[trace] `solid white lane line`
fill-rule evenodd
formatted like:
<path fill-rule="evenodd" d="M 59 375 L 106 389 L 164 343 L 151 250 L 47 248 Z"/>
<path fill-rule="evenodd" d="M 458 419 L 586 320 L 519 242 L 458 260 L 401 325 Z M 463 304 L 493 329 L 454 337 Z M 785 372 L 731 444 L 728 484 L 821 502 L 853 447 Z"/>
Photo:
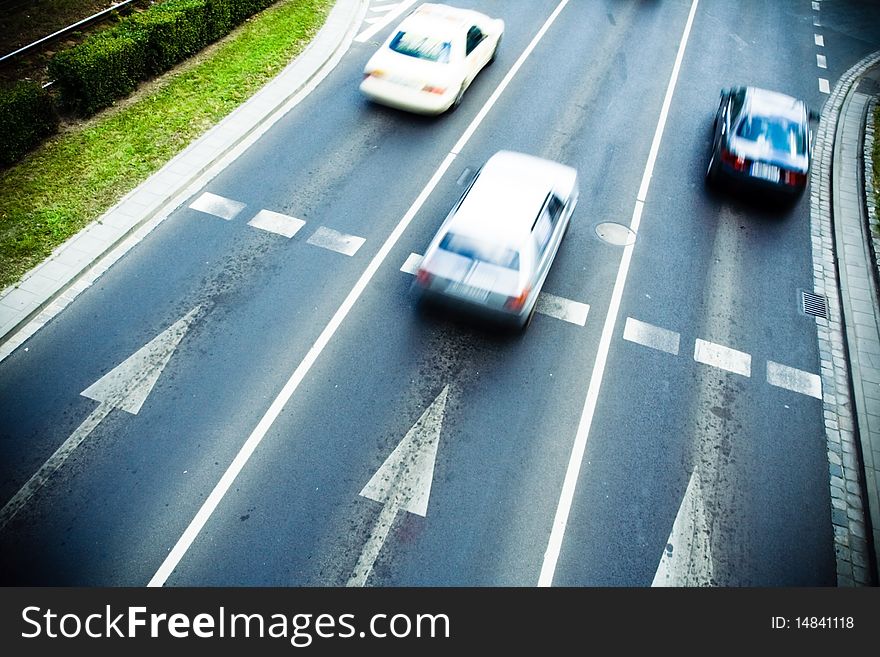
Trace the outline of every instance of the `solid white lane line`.
<path fill-rule="evenodd" d="M 814 35 L 814 39 L 815 45 L 820 47 L 824 47 L 824 39 L 823 35 L 815 34 Z"/>
<path fill-rule="evenodd" d="M 359 237 L 345 234 L 323 226 L 318 228 L 312 236 L 307 241 L 307 243 L 316 246 L 330 250 L 350 256 L 354 255 L 364 243 L 366 239 Z"/>
<path fill-rule="evenodd" d="M 803 394 L 822 400 L 822 385 L 820 376 L 801 370 L 770 361 L 767 361 L 767 382 L 772 385 Z"/>
<path fill-rule="evenodd" d="M 247 223 L 252 226 L 270 232 L 282 235 L 288 238 L 292 237 L 305 225 L 305 221 L 300 219 L 283 214 L 263 209 L 252 219 Z"/>
<path fill-rule="evenodd" d="M 426 200 L 454 161 L 455 155 L 467 142 L 487 113 L 486 107 L 495 103 L 506 87 L 569 0 L 562 0 L 491 96 L 481 112 L 475 117 L 458 142 L 444 160 L 376 254 L 345 299 L 263 416 L 186 529 L 149 582 L 148 587 L 163 586 L 217 507 L 253 453 L 333 336 Z"/>
<path fill-rule="evenodd" d="M 245 204 L 240 202 L 217 195 L 209 192 L 205 192 L 198 198 L 189 205 L 190 208 L 228 220 L 234 219 L 246 206 Z"/>
<path fill-rule="evenodd" d="M 405 0 L 401 2 L 382 19 L 363 31 L 353 39 L 357 42 L 363 42 L 369 39 L 386 26 L 393 20 L 400 15 L 409 7 L 415 3 L 415 0 Z M 371 22 L 376 19 L 369 19 L 365 22 Z"/>
<path fill-rule="evenodd" d="M 536 303 L 536 312 L 581 326 L 585 325 L 589 309 L 589 305 L 573 301 L 547 293 L 541 292 Z"/>
<path fill-rule="evenodd" d="M 554 575 L 590 430 L 613 336 L 635 243 L 628 243 L 624 249 L 592 372 L 585 402 L 564 480 L 538 582 L 538 586 L 551 586 Z M 637 234 L 647 193 L 682 61 L 699 0 L 693 0 L 682 36 L 653 139 L 652 145 L 631 219 L 630 229 Z"/>
<path fill-rule="evenodd" d="M 624 332 L 624 339 L 647 347 L 674 355 L 678 355 L 680 337 L 678 333 L 627 317 Z"/>
<path fill-rule="evenodd" d="M 827 63 L 826 58 L 824 55 L 818 54 L 816 55 L 817 61 L 817 67 L 821 68 L 822 69 L 827 69 Z"/>
<path fill-rule="evenodd" d="M 697 338 L 695 345 L 694 357 L 695 361 L 747 377 L 750 377 L 751 356 L 749 354 Z"/>
<path fill-rule="evenodd" d="M 819 89 L 821 93 L 830 94 L 830 88 L 829 81 L 823 78 L 819 78 Z"/>

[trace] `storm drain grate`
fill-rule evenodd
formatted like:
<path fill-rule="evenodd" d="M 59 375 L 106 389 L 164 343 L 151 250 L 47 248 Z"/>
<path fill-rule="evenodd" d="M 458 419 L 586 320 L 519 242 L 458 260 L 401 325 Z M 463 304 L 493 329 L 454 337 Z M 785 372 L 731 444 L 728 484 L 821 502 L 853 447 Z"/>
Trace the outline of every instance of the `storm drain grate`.
<path fill-rule="evenodd" d="M 814 293 L 802 291 L 802 309 L 805 314 L 827 319 L 827 302 L 825 297 Z"/>

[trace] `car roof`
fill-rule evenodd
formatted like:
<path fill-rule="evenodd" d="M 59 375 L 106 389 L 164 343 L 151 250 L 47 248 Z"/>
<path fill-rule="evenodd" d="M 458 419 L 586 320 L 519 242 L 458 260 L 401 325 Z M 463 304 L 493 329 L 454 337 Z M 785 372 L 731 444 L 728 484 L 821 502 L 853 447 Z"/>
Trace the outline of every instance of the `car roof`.
<path fill-rule="evenodd" d="M 499 151 L 487 160 L 447 228 L 449 232 L 476 237 L 490 237 L 499 244 L 518 246 L 529 234 L 536 218 L 549 193 L 554 190 L 564 201 L 577 178 L 576 170 L 569 166 L 527 154 L 510 151 Z"/>
<path fill-rule="evenodd" d="M 803 101 L 783 93 L 755 87 L 746 87 L 746 111 L 751 114 L 763 116 L 771 116 L 784 117 L 795 121 L 802 122 L 806 115 L 805 105 Z"/>
<path fill-rule="evenodd" d="M 410 30 L 426 34 L 435 35 L 449 40 L 460 37 L 466 29 L 470 27 L 480 14 L 476 11 L 435 3 L 423 3 L 407 15 L 398 27 L 403 30 Z"/>

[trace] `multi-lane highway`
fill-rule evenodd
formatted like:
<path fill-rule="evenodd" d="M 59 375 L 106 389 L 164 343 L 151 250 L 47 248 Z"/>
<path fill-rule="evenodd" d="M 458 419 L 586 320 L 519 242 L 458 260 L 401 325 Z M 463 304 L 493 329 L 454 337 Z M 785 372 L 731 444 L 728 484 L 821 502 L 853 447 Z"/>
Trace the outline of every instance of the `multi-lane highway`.
<path fill-rule="evenodd" d="M 5 584 L 85 586 L 412 586 L 700 586 L 834 586 L 836 578 L 816 324 L 801 302 L 813 281 L 809 192 L 791 207 L 707 192 L 702 179 L 721 87 L 748 83 L 789 93 L 821 110 L 830 83 L 880 44 L 880 6 L 849 0 L 803 0 L 624 2 L 617 0 L 475 0 L 458 3 L 504 19 L 506 30 L 497 61 L 479 75 L 457 111 L 431 119 L 369 104 L 357 91 L 364 63 L 395 23 L 365 23 L 340 63 L 316 89 L 0 365 L 0 471 L 2 579 Z M 419 307 L 410 290 L 413 266 L 473 171 L 500 148 L 523 151 L 575 166 L 581 179 L 580 202 L 544 289 L 542 311 L 524 334 L 507 334 Z"/>

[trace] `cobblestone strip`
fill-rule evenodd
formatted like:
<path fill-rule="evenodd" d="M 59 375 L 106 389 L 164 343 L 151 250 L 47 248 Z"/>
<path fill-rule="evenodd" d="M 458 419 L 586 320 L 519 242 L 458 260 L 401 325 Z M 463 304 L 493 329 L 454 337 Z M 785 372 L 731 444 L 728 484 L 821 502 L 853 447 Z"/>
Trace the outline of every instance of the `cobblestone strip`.
<path fill-rule="evenodd" d="M 860 61 L 840 78 L 823 107 L 815 141 L 811 179 L 811 232 L 815 293 L 827 297 L 828 318 L 816 317 L 820 360 L 831 499 L 838 587 L 872 586 L 869 563 L 871 557 L 865 530 L 865 516 L 855 427 L 854 406 L 850 385 L 850 373 L 846 353 L 845 331 L 842 317 L 832 212 L 832 165 L 835 133 L 842 105 L 849 91 L 863 73 L 880 61 L 880 54 L 876 53 Z"/>
<path fill-rule="evenodd" d="M 879 281 L 880 279 L 880 236 L 880 225 L 878 225 L 878 212 L 876 191 L 873 184 L 874 178 L 873 161 L 872 157 L 876 130 L 874 114 L 878 105 L 878 97 L 872 97 L 869 102 L 867 112 L 867 120 L 865 128 L 863 161 L 864 165 L 864 176 L 868 226 L 872 237 L 872 252 Z"/>

